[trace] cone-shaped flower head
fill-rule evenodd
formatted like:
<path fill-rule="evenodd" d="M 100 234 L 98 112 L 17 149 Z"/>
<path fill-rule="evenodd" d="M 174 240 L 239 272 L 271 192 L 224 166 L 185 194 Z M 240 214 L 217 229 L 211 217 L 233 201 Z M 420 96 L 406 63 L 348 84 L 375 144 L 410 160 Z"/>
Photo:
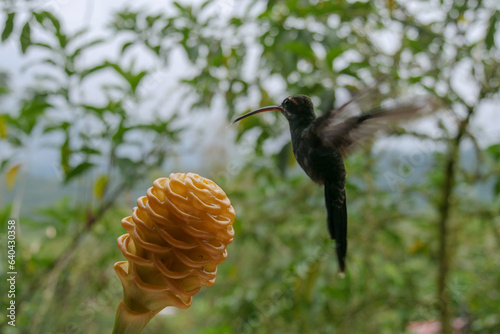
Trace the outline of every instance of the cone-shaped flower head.
<path fill-rule="evenodd" d="M 214 285 L 218 265 L 227 257 L 226 246 L 232 242 L 234 234 L 233 225 L 235 212 L 223 190 L 212 181 L 192 173 L 175 173 L 166 178 L 157 179 L 148 191 L 146 196 L 139 198 L 131 216 L 124 218 L 121 223 L 128 233 L 118 238 L 118 245 L 127 260 L 115 264 L 115 269 L 122 282 L 124 293 L 123 307 L 134 313 L 142 314 L 149 313 L 151 317 L 167 306 L 174 306 L 187 309 L 192 303 L 192 296 L 198 292 L 202 286 Z"/>

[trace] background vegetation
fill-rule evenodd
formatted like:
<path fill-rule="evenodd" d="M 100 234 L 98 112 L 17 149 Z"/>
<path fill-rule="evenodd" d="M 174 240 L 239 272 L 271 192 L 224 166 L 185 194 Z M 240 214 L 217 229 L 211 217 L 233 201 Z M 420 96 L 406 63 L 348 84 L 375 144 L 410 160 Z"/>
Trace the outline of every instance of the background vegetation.
<path fill-rule="evenodd" d="M 479 128 L 470 126 L 485 105 L 498 102 L 500 67 L 500 41 L 497 31 L 500 9 L 496 1 L 362 1 L 280 0 L 238 2 L 237 1 L 172 2 L 162 11 L 123 9 L 114 14 L 101 36 L 67 28 L 53 7 L 37 7 L 30 1 L 3 1 L 2 43 L 13 45 L 24 55 L 34 53 L 41 58 L 24 69 L 35 73 L 29 82 L 11 82 L 8 68 L 2 68 L 0 98 L 16 101 L 1 108 L 0 120 L 2 189 L 0 219 L 2 232 L 9 217 L 18 219 L 18 326 L 8 327 L 4 316 L 0 320 L 1 333 L 103 333 L 111 330 L 122 287 L 111 266 L 122 257 L 114 240 L 124 232 L 119 223 L 156 177 L 169 176 L 186 147 L 183 138 L 190 130 L 191 120 L 213 115 L 204 134 L 218 130 L 225 143 L 214 143 L 192 170 L 215 180 L 225 189 L 237 212 L 236 239 L 229 249 L 229 259 L 220 266 L 216 286 L 202 289 L 189 310 L 169 310 L 170 315 L 158 316 L 147 326 L 145 333 L 402 333 L 412 321 L 444 320 L 443 333 L 451 333 L 450 320 L 461 318 L 472 333 L 500 333 L 500 273 L 496 254 L 500 253 L 500 139 L 485 141 Z M 367 148 L 348 159 L 349 256 L 347 278 L 340 279 L 326 230 L 322 191 L 298 169 L 291 153 L 287 125 L 278 114 L 250 118 L 228 131 L 216 116 L 223 112 L 227 121 L 254 107 L 278 103 L 288 95 L 299 93 L 311 96 L 320 112 L 337 106 L 341 95 L 353 95 L 385 76 L 391 78 L 379 86 L 380 100 L 426 93 L 439 99 L 441 108 L 424 126 L 392 132 L 407 144 L 404 149 Z M 45 144 L 58 152 L 59 179 L 47 181 L 27 174 L 34 148 Z M 187 67 L 181 81 L 152 103 L 151 92 L 169 82 L 161 70 L 177 67 L 180 58 Z M 119 54 L 106 54 L 98 63 L 90 64 L 84 58 L 105 45 L 118 45 Z M 88 87 L 98 84 L 103 100 L 88 95 Z M 235 142 L 235 150 L 228 149 L 227 138 Z M 465 90 L 456 83 L 468 82 Z M 148 58 L 145 65 L 137 55 Z"/>

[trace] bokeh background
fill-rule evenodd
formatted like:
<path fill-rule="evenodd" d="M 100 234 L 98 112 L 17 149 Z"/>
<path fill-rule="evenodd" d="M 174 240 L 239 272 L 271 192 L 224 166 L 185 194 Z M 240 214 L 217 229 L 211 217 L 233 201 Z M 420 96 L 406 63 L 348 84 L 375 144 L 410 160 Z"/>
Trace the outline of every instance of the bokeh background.
<path fill-rule="evenodd" d="M 146 326 L 145 333 L 416 333 L 415 324 L 443 324 L 442 333 L 485 333 L 500 333 L 500 124 L 499 120 L 500 50 L 500 6 L 497 0 L 347 1 L 297 0 L 131 1 L 3 0 L 0 18 L 1 41 L 0 50 L 0 221 L 2 282 L 6 271 L 6 235 L 8 218 L 17 218 L 17 327 L 7 326 L 7 317 L 0 317 L 1 333 L 111 333 L 115 310 L 123 291 L 112 264 L 123 259 L 115 239 L 125 232 L 119 224 L 155 179 L 180 171 L 192 171 L 214 180 L 227 192 L 237 213 L 235 242 L 228 247 L 229 259 L 220 265 L 216 285 L 200 290 L 189 310 L 166 309 Z M 339 278 L 333 244 L 328 238 L 322 188 L 312 183 L 297 165 L 292 155 L 286 119 L 276 113 L 261 114 L 228 128 L 229 120 L 252 109 L 281 102 L 286 96 L 300 93 L 311 96 L 319 113 L 329 111 L 373 84 L 378 88 L 374 103 L 428 96 L 437 101 L 435 114 L 403 128 L 395 128 L 346 160 L 349 222 L 348 272 L 345 279 Z M 9 301 L 3 291 L 0 300 Z"/>

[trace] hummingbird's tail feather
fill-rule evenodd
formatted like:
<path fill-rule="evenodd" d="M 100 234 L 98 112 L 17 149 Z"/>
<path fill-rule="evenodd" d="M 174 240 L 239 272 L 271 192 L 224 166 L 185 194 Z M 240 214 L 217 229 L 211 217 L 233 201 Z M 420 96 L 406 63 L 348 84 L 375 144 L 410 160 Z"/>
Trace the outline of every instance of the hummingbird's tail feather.
<path fill-rule="evenodd" d="M 335 240 L 336 253 L 341 273 L 345 273 L 345 261 L 347 250 L 347 213 L 345 191 L 344 189 L 339 189 L 338 184 L 328 180 L 325 184 L 325 200 L 327 211 L 327 218 L 328 228 L 331 238 Z"/>

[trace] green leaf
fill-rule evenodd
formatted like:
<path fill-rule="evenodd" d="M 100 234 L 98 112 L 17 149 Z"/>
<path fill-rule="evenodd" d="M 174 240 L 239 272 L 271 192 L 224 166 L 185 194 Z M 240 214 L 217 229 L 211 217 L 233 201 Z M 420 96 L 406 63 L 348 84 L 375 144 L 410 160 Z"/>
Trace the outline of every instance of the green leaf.
<path fill-rule="evenodd" d="M 118 158 L 116 159 L 116 163 L 120 171 L 125 175 L 132 175 L 136 172 L 138 165 L 139 164 L 135 162 L 129 158 L 123 157 L 125 158 Z M 131 179 L 130 181 L 131 183 L 135 180 Z"/>
<path fill-rule="evenodd" d="M 8 132 L 7 123 L 2 115 L 0 115 L 0 138 L 7 138 Z"/>
<path fill-rule="evenodd" d="M 407 39 L 408 38 L 404 39 L 404 43 L 415 53 L 417 53 L 423 51 L 425 44 L 419 39 L 415 40 Z"/>
<path fill-rule="evenodd" d="M 61 122 L 63 123 L 59 123 L 52 125 L 46 126 L 44 129 L 44 133 L 48 133 L 54 131 L 60 130 L 67 131 L 68 127 L 69 129 L 70 123 L 68 122 Z"/>
<path fill-rule="evenodd" d="M 145 19 L 149 27 L 151 28 L 157 20 L 159 20 L 162 16 L 163 15 L 159 14 L 155 16 L 146 16 L 146 18 Z"/>
<path fill-rule="evenodd" d="M 31 41 L 31 30 L 29 22 L 30 21 L 26 22 L 22 30 L 21 37 L 20 35 L 21 50 L 23 54 L 26 53 L 28 47 L 32 44 Z"/>
<path fill-rule="evenodd" d="M 231 17 L 230 24 L 235 26 L 237 27 L 240 27 L 243 23 L 243 21 L 239 18 L 234 18 L 236 17 L 232 18 Z"/>
<path fill-rule="evenodd" d="M 84 50 L 93 46 L 100 44 L 104 42 L 104 39 L 98 39 L 91 41 L 82 45 L 83 46 L 78 47 L 70 57 L 70 59 L 74 59 L 75 58 Z"/>
<path fill-rule="evenodd" d="M 136 42 L 132 41 L 130 42 L 128 42 L 123 45 L 121 51 L 122 54 L 131 46 Z"/>
<path fill-rule="evenodd" d="M 333 60 L 345 51 L 343 47 L 339 46 L 338 46 L 330 49 L 329 49 L 326 55 L 325 60 L 326 64 L 329 69 L 333 69 Z"/>
<path fill-rule="evenodd" d="M 52 107 L 52 105 L 46 101 L 47 96 L 43 95 L 36 95 L 29 99 L 24 100 L 18 117 L 13 125 L 25 133 L 30 134 L 34 127 L 38 124 L 40 119 L 48 108 Z"/>
<path fill-rule="evenodd" d="M 279 169 L 282 176 L 285 176 L 286 172 L 286 171 L 291 164 L 294 160 L 292 151 L 291 142 L 288 142 L 288 143 L 284 145 L 276 157 L 277 159 L 277 164 Z"/>
<path fill-rule="evenodd" d="M 419 83 L 422 81 L 423 76 L 413 76 L 415 77 L 411 77 L 407 80 L 412 84 Z"/>
<path fill-rule="evenodd" d="M 46 102 L 45 98 L 34 98 L 34 99 L 26 101 L 22 108 L 20 116 L 24 118 L 35 118 L 43 114 L 47 108 L 53 107 L 50 103 Z"/>
<path fill-rule="evenodd" d="M 113 136 L 112 138 L 112 142 L 115 147 L 123 143 L 123 138 L 125 134 L 131 128 L 128 128 L 123 124 L 123 120 L 122 120 L 116 132 Z"/>
<path fill-rule="evenodd" d="M 485 43 L 488 50 L 489 50 L 494 46 L 495 42 L 496 27 L 498 20 L 500 16 L 500 11 L 497 10 L 491 17 L 490 24 L 487 32 L 485 38 Z"/>
<path fill-rule="evenodd" d="M 123 77 L 129 84 L 131 88 L 132 92 L 136 93 L 135 92 L 138 86 L 141 81 L 148 73 L 147 71 L 142 71 L 136 74 L 132 73 L 132 71 L 130 70 L 125 70 L 120 66 L 118 64 L 112 63 L 108 63 L 108 66 L 112 67 L 115 71 Z"/>
<path fill-rule="evenodd" d="M 11 34 L 13 30 L 15 14 L 17 13 L 13 12 L 7 14 L 7 18 L 6 20 L 4 29 L 2 33 L 1 38 L 2 42 L 3 42 L 8 39 Z"/>
<path fill-rule="evenodd" d="M 131 87 L 133 92 L 135 92 L 141 81 L 148 73 L 147 71 L 142 71 L 136 75 L 129 78 L 128 81 Z"/>
<path fill-rule="evenodd" d="M 39 42 L 34 42 L 36 43 L 32 43 L 32 45 L 41 47 L 45 48 L 49 50 L 53 50 L 53 47 L 48 44 Z"/>
<path fill-rule="evenodd" d="M 96 149 L 86 146 L 85 146 L 80 149 L 80 152 L 84 153 L 88 155 L 93 155 L 100 154 L 100 151 Z"/>
<path fill-rule="evenodd" d="M 57 31 L 56 36 L 58 39 L 59 43 L 61 47 L 61 48 L 65 49 L 68 43 L 68 39 L 66 35 L 62 33 L 58 32 Z"/>
<path fill-rule="evenodd" d="M 157 45 L 157 46 L 151 47 L 149 48 L 159 56 L 160 55 L 161 47 L 162 46 Z"/>
<path fill-rule="evenodd" d="M 41 14 L 43 13 L 33 12 L 33 16 L 34 16 L 37 22 L 43 26 L 44 24 L 45 15 Z"/>
<path fill-rule="evenodd" d="M 49 20 L 57 33 L 58 32 L 60 31 L 60 22 L 51 12 L 45 11 L 43 11 L 39 13 L 33 11 L 33 14 L 36 20 L 43 26 L 45 26 L 46 19 L 47 20 Z"/>
<path fill-rule="evenodd" d="M 3 160 L 0 164 L 0 171 L 2 171 L 5 167 L 5 165 L 6 167 L 8 163 L 9 165 L 10 159 L 7 159 Z"/>
<path fill-rule="evenodd" d="M 5 203 L 4 205 L 0 206 L 0 224 L 4 224 L 11 218 L 12 204 Z M 7 228 L 6 225 L 1 227 L 4 232 Z"/>
<path fill-rule="evenodd" d="M 185 16 L 189 17 L 190 16 L 190 12 L 187 8 L 189 7 L 184 7 L 183 5 L 176 1 L 174 1 L 173 5 L 179 9 L 181 14 L 185 14 L 181 16 Z"/>
<path fill-rule="evenodd" d="M 490 146 L 486 149 L 486 153 L 494 160 L 498 162 L 500 162 L 500 144 L 495 144 Z"/>
<path fill-rule="evenodd" d="M 60 23 L 58 19 L 50 12 L 46 11 L 42 12 L 51 22 L 58 32 L 60 29 Z"/>
<path fill-rule="evenodd" d="M 109 67 L 109 63 L 107 62 L 104 63 L 96 66 L 82 71 L 80 75 L 80 81 L 81 81 L 87 76 L 93 73 L 101 70 L 105 68 Z"/>
<path fill-rule="evenodd" d="M 386 274 L 391 283 L 397 286 L 403 287 L 405 283 L 404 278 L 400 269 L 396 265 L 389 263 L 385 263 L 383 267 L 381 267 L 381 271 Z"/>
<path fill-rule="evenodd" d="M 494 189 L 495 196 L 496 194 L 497 196 L 500 195 L 500 178 L 499 178 L 496 183 Z"/>
<path fill-rule="evenodd" d="M 74 40 L 80 37 L 81 36 L 82 36 L 88 32 L 88 29 L 87 28 L 83 28 L 79 30 L 70 36 L 70 40 Z"/>
<path fill-rule="evenodd" d="M 189 47 L 186 45 L 185 44 L 185 49 L 189 59 L 193 64 L 195 63 L 199 56 L 199 49 L 197 46 L 193 47 Z M 214 62 L 217 58 L 213 57 L 215 58 L 212 58 L 212 62 Z M 215 65 L 213 66 L 219 66 L 217 65 L 213 64 Z M 220 59 L 222 59 L 221 57 Z"/>
<path fill-rule="evenodd" d="M 64 182 L 66 183 L 70 181 L 72 179 L 83 174 L 87 171 L 94 166 L 94 164 L 89 162 L 83 162 L 72 169 L 67 173 Z"/>
<path fill-rule="evenodd" d="M 66 129 L 66 136 L 65 140 L 61 146 L 60 149 L 61 156 L 60 158 L 61 162 L 61 166 L 64 172 L 68 173 L 70 169 L 69 163 L 69 159 L 72 152 L 69 141 L 69 133 Z"/>
<path fill-rule="evenodd" d="M 306 59 L 313 60 L 315 59 L 315 56 L 311 46 L 303 42 L 295 41 L 290 41 L 286 43 L 285 43 L 283 47 L 287 50 L 291 51 L 297 55 Z"/>
<path fill-rule="evenodd" d="M 288 7 L 290 11 L 295 11 L 297 9 L 297 5 L 299 1 L 297 0 L 288 0 L 286 1 L 287 5 L 287 9 Z"/>

